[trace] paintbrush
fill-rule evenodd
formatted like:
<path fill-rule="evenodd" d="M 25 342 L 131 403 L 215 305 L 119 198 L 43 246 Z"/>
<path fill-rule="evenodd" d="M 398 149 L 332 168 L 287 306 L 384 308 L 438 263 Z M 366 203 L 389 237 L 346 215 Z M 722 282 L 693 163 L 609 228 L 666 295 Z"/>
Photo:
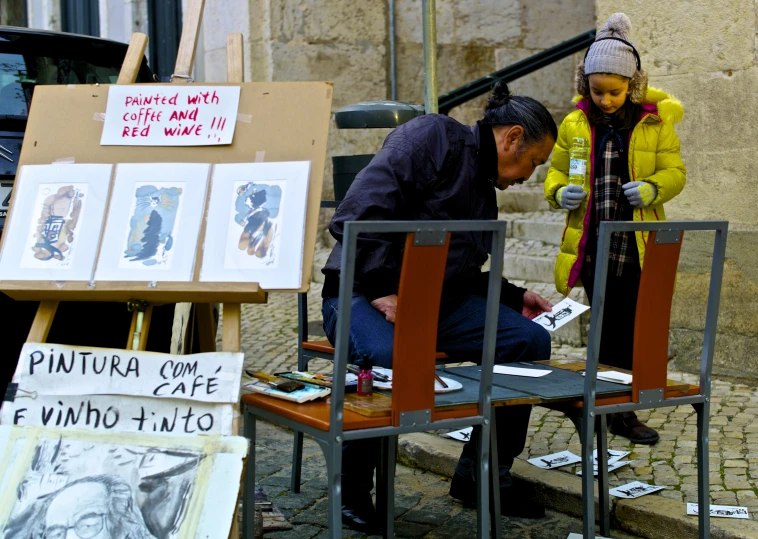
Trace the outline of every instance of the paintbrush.
<path fill-rule="evenodd" d="M 289 393 L 305 388 L 305 384 L 295 380 L 289 380 L 273 376 L 260 372 L 253 373 L 246 371 L 249 375 L 266 383 L 272 387 L 278 390 Z"/>
<path fill-rule="evenodd" d="M 449 386 L 444 382 L 440 376 L 435 373 L 435 379 L 441 384 L 443 388 L 449 388 Z"/>

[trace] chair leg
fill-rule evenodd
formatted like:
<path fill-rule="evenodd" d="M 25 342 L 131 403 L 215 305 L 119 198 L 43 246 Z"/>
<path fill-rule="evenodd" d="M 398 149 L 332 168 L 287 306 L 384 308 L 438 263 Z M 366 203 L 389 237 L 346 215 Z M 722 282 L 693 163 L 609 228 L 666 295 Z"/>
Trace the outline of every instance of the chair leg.
<path fill-rule="evenodd" d="M 303 438 L 303 432 L 295 430 L 294 432 L 293 449 L 292 461 L 291 480 L 290 490 L 294 493 L 299 493 L 300 489 L 302 466 Z"/>
<path fill-rule="evenodd" d="M 491 413 L 491 418 L 490 441 L 490 487 L 492 490 L 490 508 L 490 532 L 493 539 L 502 539 L 502 525 L 500 499 L 499 470 L 497 439 L 497 422 L 495 418 L 495 413 Z"/>
<path fill-rule="evenodd" d="M 317 440 L 324 454 L 327 465 L 328 485 L 328 526 L 329 530 L 328 537 L 331 539 L 342 539 L 342 519 L 341 515 L 342 499 L 341 483 L 342 467 L 342 444 L 331 441 Z"/>
<path fill-rule="evenodd" d="M 255 484 L 255 458 L 256 436 L 256 418 L 249 410 L 247 406 L 244 406 L 243 415 L 245 437 L 249 439 L 249 453 L 247 461 L 245 476 L 243 482 L 242 539 L 254 539 L 254 533 Z"/>
<path fill-rule="evenodd" d="M 697 455 L 698 463 L 697 467 L 698 475 L 698 539 L 710 539 L 710 504 L 709 481 L 709 430 L 708 426 L 709 420 L 709 402 L 693 404 L 697 417 Z"/>
<path fill-rule="evenodd" d="M 593 417 L 590 417 L 585 407 L 574 422 L 578 425 L 580 434 L 582 461 L 582 503 L 583 525 L 583 535 L 584 539 L 595 539 L 595 519 L 594 488 L 593 463 L 592 455 L 593 451 L 594 425 Z"/>
<path fill-rule="evenodd" d="M 606 416 L 601 414 L 597 416 L 599 421 L 599 428 L 597 432 L 598 475 L 599 504 L 600 518 L 600 534 L 606 537 L 610 535 L 610 496 L 609 492 L 607 454 L 608 450 L 607 439 L 607 425 Z"/>
<path fill-rule="evenodd" d="M 381 454 L 377 476 L 376 500 L 378 521 L 383 524 L 385 539 L 394 537 L 394 483 L 398 436 L 390 436 L 382 438 L 382 443 Z"/>
<path fill-rule="evenodd" d="M 476 470 L 477 500 L 477 535 L 478 539 L 487 539 L 490 535 L 490 519 L 489 515 L 490 499 L 489 486 L 490 488 L 490 456 L 490 424 L 482 424 L 477 442 L 477 446 L 478 460 Z"/>

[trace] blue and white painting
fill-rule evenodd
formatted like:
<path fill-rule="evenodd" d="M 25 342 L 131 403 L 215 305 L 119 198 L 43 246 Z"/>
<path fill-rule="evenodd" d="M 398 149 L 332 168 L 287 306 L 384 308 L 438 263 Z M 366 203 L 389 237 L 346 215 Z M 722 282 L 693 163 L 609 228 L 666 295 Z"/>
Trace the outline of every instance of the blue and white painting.
<path fill-rule="evenodd" d="M 234 218 L 230 225 L 229 235 L 233 238 L 236 249 L 234 254 L 227 252 L 227 260 L 234 257 L 233 267 L 260 268 L 276 268 L 281 234 L 281 212 L 283 192 L 283 182 L 269 180 L 264 182 L 249 182 L 239 181 L 234 183 L 234 197 L 233 202 Z"/>
<path fill-rule="evenodd" d="M 170 269 L 174 251 L 175 238 L 180 229 L 179 225 L 184 187 L 184 182 L 137 182 L 135 186 L 131 203 L 129 226 L 122 257 L 119 264 L 121 268 L 160 268 Z"/>

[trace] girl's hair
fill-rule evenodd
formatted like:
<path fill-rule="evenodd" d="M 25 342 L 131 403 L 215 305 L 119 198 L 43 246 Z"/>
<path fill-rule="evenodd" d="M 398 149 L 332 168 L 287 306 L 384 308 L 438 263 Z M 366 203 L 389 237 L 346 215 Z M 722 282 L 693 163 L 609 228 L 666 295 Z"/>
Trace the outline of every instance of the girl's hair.
<path fill-rule="evenodd" d="M 516 96 L 512 95 L 506 83 L 501 81 L 495 85 L 484 110 L 484 123 L 494 127 L 519 125 L 524 129 L 523 140 L 524 147 L 541 142 L 549 135 L 556 141 L 558 131 L 555 121 L 544 105 L 532 98 L 524 96 Z"/>
<path fill-rule="evenodd" d="M 590 99 L 590 107 L 588 118 L 591 125 L 600 125 L 613 123 L 615 127 L 622 129 L 632 128 L 640 118 L 641 110 L 641 104 L 644 100 L 647 92 L 648 77 L 644 69 L 637 70 L 629 82 L 629 94 L 623 106 L 611 116 L 604 113 L 592 101 L 588 77 L 584 71 L 584 61 L 577 66 L 575 80 L 577 92 L 583 97 Z"/>

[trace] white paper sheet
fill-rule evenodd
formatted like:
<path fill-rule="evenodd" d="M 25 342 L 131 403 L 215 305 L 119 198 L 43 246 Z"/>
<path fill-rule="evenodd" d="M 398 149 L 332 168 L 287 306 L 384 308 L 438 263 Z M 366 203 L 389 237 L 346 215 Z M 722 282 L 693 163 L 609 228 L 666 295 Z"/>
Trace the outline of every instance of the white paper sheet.
<path fill-rule="evenodd" d="M 220 164 L 213 167 L 211 191 L 200 280 L 204 282 L 257 282 L 263 289 L 292 289 L 301 287 L 306 208 L 310 162 L 294 162 Z"/>
<path fill-rule="evenodd" d="M 474 428 L 470 427 L 446 433 L 445 436 L 461 441 L 468 442 L 471 438 L 471 434 Z"/>
<path fill-rule="evenodd" d="M 614 471 L 629 464 L 632 461 L 617 461 L 608 465 L 608 471 L 609 473 Z M 599 469 L 597 465 L 593 466 L 593 475 L 596 476 L 599 474 Z M 582 475 L 582 470 L 579 470 L 575 475 Z"/>
<path fill-rule="evenodd" d="M 569 298 L 565 298 L 554 305 L 552 311 L 544 313 L 533 319 L 533 322 L 537 323 L 549 331 L 555 331 L 584 312 L 590 309 L 590 307 L 576 302 Z"/>
<path fill-rule="evenodd" d="M 745 519 L 749 519 L 748 507 L 715 505 L 711 504 L 710 507 L 710 516 L 713 517 L 730 518 Z M 698 503 L 687 503 L 687 515 L 698 515 Z"/>
<path fill-rule="evenodd" d="M 665 489 L 667 487 L 651 485 L 637 481 L 636 481 L 608 490 L 610 494 L 620 498 L 633 499 Z"/>
<path fill-rule="evenodd" d="M 114 85 L 109 87 L 108 99 L 100 145 L 135 146 L 198 146 L 231 144 L 236 124 L 240 93 L 240 86 L 150 85 Z"/>
<path fill-rule="evenodd" d="M 583 539 L 583 535 L 582 534 L 574 533 L 570 533 L 567 539 Z M 602 536 L 596 534 L 595 537 L 597 539 L 612 539 Z"/>
<path fill-rule="evenodd" d="M 164 399 L 113 395 L 55 396 L 39 395 L 33 398 L 18 393 L 14 402 L 4 402 L 0 414 L 0 423 L 10 425 L 50 427 L 67 427 L 100 431 L 138 433 L 217 434 L 232 435 L 233 405 L 171 399 Z"/>
<path fill-rule="evenodd" d="M 493 372 L 496 374 L 500 374 L 527 377 L 541 377 L 551 373 L 551 370 L 537 369 L 532 369 L 513 367 L 506 365 L 495 365 Z"/>
<path fill-rule="evenodd" d="M 214 402 L 237 403 L 239 399 L 239 389 L 244 353 L 216 352 L 188 355 L 175 355 L 141 351 L 70 346 L 47 343 L 26 343 L 23 347 L 13 380 L 19 384 L 19 389 L 44 395 L 124 395 Z"/>
<path fill-rule="evenodd" d="M 0 261 L 0 280 L 76 281 L 89 281 L 92 276 L 111 179 L 112 164 L 60 164 L 55 165 L 26 165 L 21 167 L 14 186 L 15 192 L 11 219 L 3 234 L 4 239 Z"/>
<path fill-rule="evenodd" d="M 581 458 L 568 450 L 540 457 L 536 457 L 528 460 L 528 462 L 538 467 L 545 469 L 552 469 L 576 463 L 581 462 Z"/>
<path fill-rule="evenodd" d="M 132 163 L 117 165 L 113 190 L 95 276 L 95 281 L 142 281 L 187 282 L 192 280 L 198 244 L 198 237 L 204 209 L 210 165 L 199 163 Z"/>
<path fill-rule="evenodd" d="M 616 383 L 627 384 L 627 385 L 632 383 L 632 375 L 616 371 L 602 371 L 604 372 L 598 372 L 597 380 L 601 380 Z"/>
<path fill-rule="evenodd" d="M 620 460 L 631 453 L 628 451 L 622 451 L 609 449 L 607 452 L 607 461 L 609 465 L 614 463 Z M 593 462 L 596 466 L 598 464 L 597 457 L 597 448 L 593 452 Z"/>

